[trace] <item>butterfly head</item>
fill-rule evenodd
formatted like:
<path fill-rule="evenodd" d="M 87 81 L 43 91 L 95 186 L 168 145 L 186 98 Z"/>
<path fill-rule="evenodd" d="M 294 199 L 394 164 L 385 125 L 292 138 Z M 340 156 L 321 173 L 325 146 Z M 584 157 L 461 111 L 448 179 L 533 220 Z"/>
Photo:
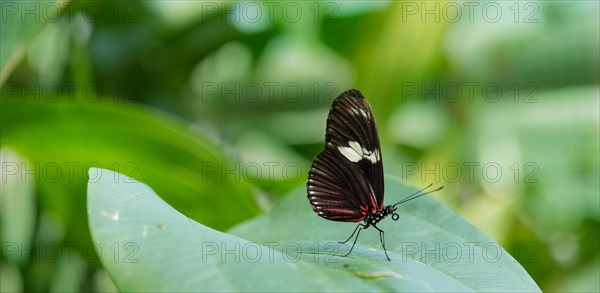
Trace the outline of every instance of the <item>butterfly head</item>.
<path fill-rule="evenodd" d="M 399 215 L 396 212 L 396 207 L 392 205 L 389 205 L 384 208 L 384 213 L 387 215 L 391 215 L 392 219 L 395 221 L 397 221 L 399 219 Z"/>

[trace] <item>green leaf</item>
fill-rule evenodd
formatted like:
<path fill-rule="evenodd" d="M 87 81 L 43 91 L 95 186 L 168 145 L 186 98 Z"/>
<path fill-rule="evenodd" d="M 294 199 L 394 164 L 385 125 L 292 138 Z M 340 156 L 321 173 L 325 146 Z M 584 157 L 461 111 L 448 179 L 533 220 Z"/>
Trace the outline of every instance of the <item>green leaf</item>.
<path fill-rule="evenodd" d="M 294 262 L 286 261 L 284 255 L 265 246 L 214 230 L 193 221 L 170 207 L 147 186 L 123 175 L 104 169 L 95 168 L 90 170 L 90 178 L 99 178 L 96 182 L 90 181 L 88 188 L 88 209 L 90 229 L 103 265 L 121 291 L 256 291 L 260 292 L 289 289 L 318 291 L 323 289 L 334 288 L 338 290 L 351 286 L 362 291 L 370 289 L 358 280 L 340 271 L 334 270 L 323 276 L 310 264 L 298 261 Z M 262 252 L 261 256 L 250 261 L 236 254 L 236 247 L 251 249 Z M 220 250 L 222 245 L 233 251 L 230 255 L 212 252 L 215 248 Z M 346 284 L 329 283 L 332 277 L 342 281 Z M 267 280 L 264 276 L 274 276 Z"/>
<path fill-rule="evenodd" d="M 28 176 L 21 167 L 30 163 L 13 150 L 9 148 L 0 148 L 0 164 L 2 168 L 0 172 L 2 179 L 0 183 L 0 235 L 2 240 L 3 252 L 3 256 L 9 262 L 21 265 L 27 261 L 28 254 L 19 253 L 19 247 L 30 247 L 33 237 L 35 229 L 36 216 L 34 186 L 33 182 L 22 179 Z"/>
<path fill-rule="evenodd" d="M 401 205 L 398 210 L 400 217 L 397 223 L 388 218 L 384 220 L 377 226 L 385 231 L 386 246 L 392 262 L 387 261 L 381 247 L 379 236 L 376 230 L 371 228 L 361 233 L 353 252 L 346 258 L 339 261 L 352 266 L 347 270 L 366 280 L 375 288 L 397 291 L 431 290 L 468 291 L 540 291 L 538 286 L 514 258 L 498 244 L 438 201 L 431 197 L 424 197 L 417 200 Z M 284 241 L 311 241 L 315 243 L 326 243 L 346 240 L 356 225 L 330 221 L 320 218 L 310 209 L 304 188 L 300 189 L 290 195 L 268 214 L 244 223 L 230 230 L 232 234 L 257 242 Z M 397 179 L 386 180 L 387 202 L 394 202 L 417 190 L 402 185 Z M 335 254 L 345 254 L 351 245 L 342 245 L 335 249 Z M 423 285 L 420 288 L 409 286 L 411 282 Z"/>
<path fill-rule="evenodd" d="M 148 183 L 162 194 L 177 209 L 218 229 L 224 229 L 258 214 L 259 210 L 253 198 L 249 185 L 242 180 L 222 176 L 223 168 L 231 169 L 218 149 L 200 134 L 192 132 L 186 124 L 176 117 L 149 107 L 124 101 L 111 103 L 108 97 L 94 98 L 76 95 L 51 96 L 41 95 L 18 98 L 18 90 L 8 88 L 9 94 L 0 108 L 1 146 L 9 146 L 32 162 L 21 167 L 31 174 L 26 178 L 35 179 L 41 198 L 42 209 L 49 211 L 64 225 L 77 231 L 78 236 L 86 237 L 90 234 L 78 222 L 85 217 L 85 191 L 90 166 L 112 169 Z"/>
<path fill-rule="evenodd" d="M 495 243 L 436 201 L 428 197 L 402 207 L 400 223 L 384 222 L 391 261 L 387 261 L 381 250 L 377 235 L 365 231 L 350 257 L 342 257 L 349 247 L 335 242 L 348 236 L 353 226 L 330 222 L 318 218 L 309 208 L 303 189 L 295 191 L 271 212 L 232 230 L 236 236 L 220 232 L 193 221 L 170 207 L 147 186 L 124 176 L 105 169 L 91 169 L 89 178 L 99 178 L 88 183 L 88 209 L 90 229 L 103 265 L 119 289 L 126 291 L 321 291 L 493 291 L 540 291 L 536 285 L 522 268 L 503 249 L 501 258 L 495 262 L 486 262 L 476 255 L 472 259 L 462 258 L 453 263 L 445 260 L 436 252 L 431 252 L 422 260 L 417 253 L 403 253 L 398 244 L 400 238 L 434 247 L 434 243 L 466 242 Z M 404 194 L 410 190 L 396 182 L 389 182 L 388 189 L 394 194 Z M 481 253 L 481 249 L 474 246 L 473 251 Z"/>
<path fill-rule="evenodd" d="M 22 61 L 26 50 L 32 40 L 48 23 L 55 22 L 60 18 L 60 14 L 66 2 L 47 0 L 42 1 L 28 1 L 24 2 L 14 1 L 7 1 L 2 3 L 2 24 L 0 27 L 0 34 L 2 41 L 0 44 L 0 85 L 4 83 L 18 63 Z"/>

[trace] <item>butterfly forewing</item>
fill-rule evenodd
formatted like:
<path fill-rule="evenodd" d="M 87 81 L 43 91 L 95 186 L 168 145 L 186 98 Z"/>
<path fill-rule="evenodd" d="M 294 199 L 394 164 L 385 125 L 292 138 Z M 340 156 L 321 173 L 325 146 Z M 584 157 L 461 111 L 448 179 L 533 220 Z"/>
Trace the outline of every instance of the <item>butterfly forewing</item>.
<path fill-rule="evenodd" d="M 374 117 L 370 107 L 360 92 L 356 90 L 350 90 L 339 96 L 333 103 L 327 120 L 326 139 L 326 146 L 324 151 L 320 153 L 314 161 L 310 171 L 307 187 L 309 200 L 318 214 L 326 219 L 341 221 L 361 221 L 367 213 L 372 213 L 383 208 L 383 194 L 384 188 L 380 146 Z"/>

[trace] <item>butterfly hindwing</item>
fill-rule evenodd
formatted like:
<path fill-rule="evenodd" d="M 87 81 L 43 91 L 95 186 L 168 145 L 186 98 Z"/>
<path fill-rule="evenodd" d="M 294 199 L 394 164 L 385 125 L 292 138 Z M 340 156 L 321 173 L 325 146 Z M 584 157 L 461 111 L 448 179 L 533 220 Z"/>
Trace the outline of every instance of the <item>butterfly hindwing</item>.
<path fill-rule="evenodd" d="M 308 190 L 308 196 L 314 209 L 319 215 L 328 219 L 340 221 L 359 221 L 363 219 L 367 210 L 371 213 L 383 208 L 383 168 L 381 160 L 381 153 L 376 126 L 371 108 L 360 92 L 356 90 L 350 90 L 339 96 L 333 103 L 327 120 L 326 141 L 325 150 L 318 155 L 309 171 Z"/>
<path fill-rule="evenodd" d="M 354 222 L 361 221 L 373 204 L 370 195 L 370 188 L 361 171 L 356 165 L 344 159 L 340 153 L 328 148 L 321 152 L 314 161 L 309 172 L 308 185 L 308 196 L 313 208 L 318 215 L 331 220 L 342 221 L 350 221 Z"/>

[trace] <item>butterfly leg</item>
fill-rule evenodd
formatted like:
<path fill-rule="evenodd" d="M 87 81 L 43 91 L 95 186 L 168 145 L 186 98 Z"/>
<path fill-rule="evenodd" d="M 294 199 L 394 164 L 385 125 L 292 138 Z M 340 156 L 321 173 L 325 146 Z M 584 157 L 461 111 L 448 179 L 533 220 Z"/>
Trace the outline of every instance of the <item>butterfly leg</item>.
<path fill-rule="evenodd" d="M 363 224 L 359 224 L 351 235 L 347 240 L 342 242 L 337 242 L 342 244 L 347 242 L 353 237 L 355 233 L 357 234 L 349 251 L 349 252 L 342 256 L 344 256 L 345 257 L 349 255 L 353 249 L 354 247 L 361 230 L 367 228 L 368 226 Z"/>
<path fill-rule="evenodd" d="M 387 253 L 387 248 L 386 250 L 385 244 L 384 231 L 380 229 L 374 225 L 372 226 L 377 229 L 379 232 L 380 237 L 380 241 L 384 250 L 384 252 L 388 261 L 391 261 Z"/>
<path fill-rule="evenodd" d="M 360 224 L 358 225 L 357 225 L 355 229 L 348 239 L 344 241 L 338 241 L 338 243 L 342 244 L 346 243 L 352 238 L 359 228 L 362 229 L 367 228 L 363 225 L 365 224 Z"/>

